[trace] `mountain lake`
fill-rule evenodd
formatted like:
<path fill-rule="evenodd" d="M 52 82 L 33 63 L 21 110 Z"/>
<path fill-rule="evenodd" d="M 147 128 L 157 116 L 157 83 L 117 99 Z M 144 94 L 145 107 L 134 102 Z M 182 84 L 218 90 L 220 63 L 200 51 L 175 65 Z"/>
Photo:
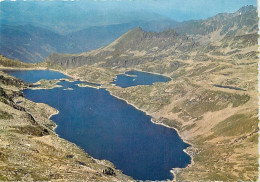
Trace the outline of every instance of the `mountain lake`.
<path fill-rule="evenodd" d="M 126 174 L 138 180 L 161 180 L 172 179 L 174 175 L 169 171 L 173 168 L 183 168 L 190 164 L 191 160 L 190 156 L 183 151 L 190 145 L 185 143 L 179 136 L 175 130 L 160 125 L 152 124 L 150 116 L 121 100 L 111 96 L 109 92 L 104 89 L 97 89 L 89 87 L 78 87 L 77 85 L 80 81 L 71 82 L 61 81 L 58 84 L 63 86 L 50 89 L 41 89 L 37 90 L 27 89 L 23 91 L 26 98 L 39 103 L 45 103 L 59 110 L 59 114 L 50 117 L 58 126 L 55 131 L 59 136 L 82 147 L 87 153 L 95 158 L 108 160 L 112 162 L 115 166 Z M 130 75 L 118 76 L 116 83 L 123 87 L 127 87 L 135 85 L 149 84 L 160 81 L 169 81 L 169 78 L 160 78 L 163 76 L 147 73 L 134 71 L 125 73 Z M 62 73 L 45 70 L 36 70 L 32 71 L 5 71 L 5 72 L 29 83 L 37 82 L 41 79 L 54 79 L 67 78 Z M 134 77 L 137 81 L 133 82 Z M 73 88 L 68 90 L 67 88 Z"/>

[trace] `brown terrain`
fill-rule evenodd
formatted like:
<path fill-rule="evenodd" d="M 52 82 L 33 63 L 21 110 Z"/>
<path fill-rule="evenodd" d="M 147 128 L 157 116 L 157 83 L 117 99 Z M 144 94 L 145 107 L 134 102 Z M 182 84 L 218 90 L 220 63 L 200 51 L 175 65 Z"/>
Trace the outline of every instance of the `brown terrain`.
<path fill-rule="evenodd" d="M 52 54 L 36 67 L 52 68 L 78 79 L 99 83 L 113 95 L 144 111 L 153 117 L 152 122 L 176 129 L 183 140 L 191 144 L 187 151 L 192 157 L 192 164 L 185 168 L 171 170 L 175 175 L 174 180 L 181 181 L 257 181 L 258 177 L 258 96 L 257 92 L 258 42 L 258 20 L 255 6 L 247 6 L 234 13 L 228 14 L 220 14 L 214 17 L 201 21 L 186 22 L 181 27 L 159 33 L 146 32 L 139 28 L 134 29 L 125 34 L 108 46 L 92 51 L 74 55 Z M 30 141 L 30 146 L 35 146 L 39 152 L 43 152 L 43 156 L 48 156 L 48 150 L 42 147 L 46 145 L 55 150 L 54 160 L 49 161 L 45 166 L 56 166 L 50 169 L 56 169 L 58 174 L 74 178 L 84 170 L 88 170 L 89 179 L 94 179 L 95 174 L 100 174 L 100 180 L 124 180 L 129 179 L 111 167 L 118 174 L 113 176 L 102 174 L 103 167 L 112 165 L 107 162 L 100 162 L 90 157 L 84 156 L 84 152 L 74 145 L 56 136 L 53 132 L 54 124 L 47 118 L 56 111 L 46 106 L 45 117 L 38 115 L 43 105 L 34 103 L 37 107 L 30 108 L 29 101 L 19 96 L 15 98 L 14 103 L 19 100 L 24 100 L 19 106 L 24 107 L 38 123 L 37 127 L 44 127 L 48 133 L 40 133 L 44 136 L 23 135 L 27 137 L 23 141 L 17 136 L 21 134 L 16 130 L 10 133 L 3 132 L 2 141 L 6 138 L 17 143 L 9 146 L 20 147 L 28 147 L 26 141 Z M 123 88 L 110 84 L 117 74 L 122 73 L 128 70 L 139 70 L 169 76 L 171 81 L 164 83 L 157 83 L 147 86 L 138 86 Z M 3 124 L 3 130 L 8 131 L 12 126 L 21 127 L 12 117 L 19 117 L 26 112 L 15 110 L 8 114 L 7 110 L 3 110 L 3 117 L 9 117 L 8 125 Z M 15 149 L 8 150 L 8 143 L 5 148 L 6 152 L 0 155 L 6 160 L 9 152 Z M 74 166 L 73 171 L 68 172 L 66 166 Z M 71 154 L 75 150 L 74 157 L 68 159 L 66 156 Z M 91 161 L 95 161 L 98 169 L 93 168 Z M 37 161 L 43 158 L 39 157 L 32 158 Z M 25 164 L 29 166 L 36 162 Z M 0 121 L 7 122 L 6 118 Z M 24 120 L 25 124 L 30 120 Z M 20 161 L 26 161 L 27 157 Z M 7 163 L 3 160 L 3 166 Z M 78 161 L 82 162 L 86 165 L 82 165 Z M 26 139 L 31 137 L 35 139 Z"/>

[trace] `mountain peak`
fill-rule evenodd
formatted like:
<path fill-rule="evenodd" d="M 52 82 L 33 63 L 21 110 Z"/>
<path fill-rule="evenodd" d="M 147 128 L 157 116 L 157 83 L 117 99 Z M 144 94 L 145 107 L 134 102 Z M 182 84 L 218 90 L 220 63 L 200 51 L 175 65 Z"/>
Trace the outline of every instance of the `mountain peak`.
<path fill-rule="evenodd" d="M 165 37 L 175 37 L 179 35 L 174 29 L 169 29 L 165 31 L 164 31 L 158 34 Z"/>
<path fill-rule="evenodd" d="M 200 35 L 204 36 L 206 35 L 214 37 L 218 39 L 220 39 L 226 36 L 237 35 L 242 35 L 250 33 L 256 33 L 258 30 L 258 22 L 257 9 L 256 7 L 252 5 L 248 5 L 241 8 L 237 11 L 234 13 L 222 13 L 218 14 L 215 16 L 208 18 L 204 20 L 198 20 L 188 21 L 180 23 L 176 26 L 174 28 L 177 32 L 181 34 L 196 35 Z"/>
<path fill-rule="evenodd" d="M 166 30 L 161 32 L 154 32 L 144 31 L 141 27 L 137 27 L 129 31 L 123 35 L 121 40 L 124 39 L 129 39 L 134 40 L 132 39 L 140 40 L 154 38 L 168 38 L 175 37 L 179 35 L 175 30 L 171 29 Z"/>
<path fill-rule="evenodd" d="M 254 11 L 257 11 L 257 8 L 255 6 L 251 5 L 246 5 L 248 6 L 244 6 L 240 8 L 237 12 L 240 13 L 246 13 Z"/>
<path fill-rule="evenodd" d="M 135 27 L 137 28 L 132 29 L 132 31 L 142 31 L 144 30 L 140 27 Z"/>

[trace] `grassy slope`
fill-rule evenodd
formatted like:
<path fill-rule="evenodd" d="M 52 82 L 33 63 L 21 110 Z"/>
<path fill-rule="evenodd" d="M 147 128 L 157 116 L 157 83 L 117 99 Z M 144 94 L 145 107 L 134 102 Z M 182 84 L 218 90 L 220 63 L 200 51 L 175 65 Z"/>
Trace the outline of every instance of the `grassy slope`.
<path fill-rule="evenodd" d="M 3 67 L 11 67 L 26 68 L 31 68 L 35 66 L 34 64 L 30 64 L 21 62 L 17 60 L 13 60 L 5 57 L 2 55 L 0 55 L 0 66 Z"/>
<path fill-rule="evenodd" d="M 86 56 L 101 55 L 108 58 L 96 64 L 67 70 L 72 76 L 87 80 L 91 77 L 91 81 L 105 84 L 111 94 L 123 99 L 153 116 L 155 121 L 177 128 L 183 138 L 193 144 L 188 151 L 193 156 L 194 164 L 188 168 L 180 170 L 175 170 L 177 180 L 227 180 L 231 181 L 244 180 L 256 180 L 258 174 L 257 161 L 258 157 L 257 146 L 257 79 L 257 40 L 258 36 L 256 33 L 225 37 L 216 41 L 209 40 L 209 44 L 194 47 L 192 41 L 184 42 L 173 47 L 172 44 L 162 43 L 166 48 L 158 52 L 152 47 L 146 49 L 145 44 L 150 41 L 156 42 L 151 34 L 145 35 L 146 39 L 137 45 L 146 51 L 137 51 L 131 42 L 127 44 L 132 51 L 121 49 L 115 49 L 123 38 L 125 44 L 124 36 L 106 48 L 86 53 Z M 173 80 L 167 83 L 158 83 L 151 86 L 139 86 L 127 88 L 122 88 L 110 85 L 109 83 L 116 73 L 127 70 L 134 69 L 158 73 L 170 76 Z M 133 37 L 143 36 L 139 29 L 129 33 Z M 127 69 L 121 66 L 125 59 L 129 61 L 132 55 L 133 62 L 125 65 Z M 153 61 L 137 61 L 148 58 L 154 57 Z M 221 88 L 213 85 L 225 86 L 230 88 Z M 113 62 L 120 66 L 113 67 Z M 188 48 L 183 49 L 186 43 Z M 198 40 L 204 42 L 204 38 Z"/>
<path fill-rule="evenodd" d="M 256 180 L 258 172 L 257 163 L 258 156 L 257 149 L 257 132 L 258 128 L 257 109 L 257 34 L 247 34 L 243 35 L 227 37 L 221 40 L 212 42 L 204 46 L 198 46 L 190 50 L 176 52 L 172 55 L 171 51 L 161 52 L 162 57 L 151 62 L 145 62 L 141 64 L 129 66 L 127 69 L 134 69 L 158 73 L 170 76 L 173 80 L 167 83 L 157 83 L 151 86 L 139 86 L 127 88 L 122 88 L 110 85 L 108 84 L 117 73 L 127 70 L 123 68 L 113 68 L 99 67 L 99 65 L 81 67 L 67 70 L 70 75 L 81 79 L 104 84 L 111 94 L 128 101 L 131 104 L 153 116 L 155 122 L 159 122 L 178 129 L 181 136 L 193 145 L 187 150 L 193 157 L 194 164 L 188 168 L 179 170 L 175 170 L 177 180 L 188 180 L 195 181 L 199 179 L 204 180 L 227 180 L 231 181 L 244 180 Z M 135 57 L 145 57 L 148 53 L 135 55 Z M 231 88 L 220 88 L 213 85 L 227 86 Z"/>
<path fill-rule="evenodd" d="M 167 83 L 158 83 L 151 86 L 141 86 L 126 88 L 120 88 L 108 84 L 117 73 L 127 70 L 122 68 L 105 68 L 98 65 L 80 67 L 75 69 L 67 69 L 66 72 L 73 77 L 94 82 L 105 84 L 107 88 L 113 95 L 126 100 L 130 103 L 152 115 L 155 121 L 177 128 L 184 139 L 190 142 L 193 146 L 187 150 L 193 157 L 194 164 L 188 168 L 179 170 L 175 170 L 177 180 L 227 180 L 231 181 L 244 180 L 251 180 L 256 181 L 258 172 L 257 165 L 258 154 L 257 151 L 257 97 L 256 93 L 257 83 L 257 34 L 247 34 L 240 36 L 227 37 L 219 41 L 216 41 L 204 46 L 198 46 L 193 49 L 183 52 L 176 52 L 172 54 L 168 52 L 160 53 L 164 56 L 151 62 L 146 62 L 142 64 L 129 66 L 128 69 L 135 69 L 163 74 L 170 76 L 173 80 Z M 217 87 L 213 85 L 218 85 L 241 89 L 243 90 L 239 90 Z M 136 56 L 142 57 L 143 55 Z"/>
<path fill-rule="evenodd" d="M 107 89 L 113 94 L 124 99 L 141 109 L 146 111 L 150 114 L 158 121 L 177 128 L 180 132 L 181 136 L 193 144 L 189 151 L 194 158 L 194 163 L 191 167 L 177 171 L 177 180 L 227 180 L 231 181 L 244 180 L 256 180 L 258 173 L 257 130 L 258 132 L 257 102 L 257 36 L 253 34 L 235 37 L 212 43 L 213 49 L 206 46 L 202 46 L 193 52 L 189 53 L 190 58 L 186 60 L 179 58 L 175 55 L 167 58 L 168 63 L 164 64 L 160 61 L 138 66 L 139 69 L 167 74 L 174 79 L 168 83 L 159 83 L 152 86 L 139 86 L 122 89 L 114 86 Z M 183 66 L 173 70 L 173 72 L 169 72 L 171 65 L 169 62 L 180 62 Z M 215 87 L 214 84 L 244 89 L 239 90 Z M 163 72 L 162 67 L 166 68 Z"/>

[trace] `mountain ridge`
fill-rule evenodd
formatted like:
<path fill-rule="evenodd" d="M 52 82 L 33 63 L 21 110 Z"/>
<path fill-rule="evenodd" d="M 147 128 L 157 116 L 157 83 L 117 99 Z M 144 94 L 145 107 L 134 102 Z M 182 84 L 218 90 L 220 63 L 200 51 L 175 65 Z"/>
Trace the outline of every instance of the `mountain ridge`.
<path fill-rule="evenodd" d="M 194 20 L 183 22 L 178 22 L 167 19 L 163 20 L 140 21 L 118 24 L 95 27 L 92 27 L 64 35 L 59 34 L 50 30 L 32 25 L 33 31 L 27 26 L 28 32 L 26 30 L 26 25 L 25 28 L 21 25 L 19 29 L 13 35 L 5 31 L 1 31 L 0 36 L 0 53 L 12 59 L 18 59 L 24 62 L 40 62 L 52 53 L 56 52 L 61 53 L 71 53 L 73 54 L 93 50 L 109 44 L 131 29 L 139 26 L 148 31 L 163 31 L 170 28 L 175 30 L 178 34 L 187 34 L 197 40 L 202 44 L 206 44 L 217 39 L 219 40 L 224 37 L 230 35 L 241 35 L 245 33 L 252 33 L 257 32 L 258 28 L 257 24 L 258 20 L 256 12 L 256 7 L 252 6 L 241 7 L 236 13 L 224 13 L 214 16 L 216 20 L 212 17 L 205 20 Z M 7 25 L 4 24 L 5 21 L 1 21 L 1 29 L 4 30 Z M 38 31 L 40 39 L 35 38 L 30 42 L 30 37 L 35 37 Z M 239 18 L 241 13 L 242 14 L 241 23 Z M 15 34 L 21 34 L 18 38 Z M 11 28 L 16 26 L 8 25 Z M 239 27 L 234 31 L 235 26 Z"/>
<path fill-rule="evenodd" d="M 162 46 L 166 48 L 173 45 L 177 41 L 172 39 L 172 43 L 168 38 L 170 37 L 165 37 L 164 40 L 159 40 L 159 37 L 168 33 L 174 32 L 184 42 L 179 41 L 179 46 L 185 47 L 185 42 L 193 41 L 192 46 L 190 42 L 186 45 L 189 47 L 193 47 L 197 45 L 206 45 L 212 42 L 221 40 L 225 37 L 232 36 L 237 36 L 251 33 L 252 34 L 256 33 L 258 29 L 256 26 L 258 21 L 256 10 L 255 6 L 247 6 L 241 8 L 234 13 L 219 14 L 213 17 L 203 20 L 194 21 L 190 24 L 187 24 L 187 22 L 176 24 L 180 27 L 175 27 L 174 30 L 170 30 L 161 32 L 160 33 L 143 31 L 142 29 L 138 28 L 129 31 L 123 35 L 106 47 L 95 50 L 88 53 L 83 53 L 76 55 L 72 56 L 73 61 L 68 61 L 71 63 L 61 63 L 64 65 L 70 65 L 67 67 L 75 67 L 84 65 L 84 59 L 86 59 L 86 64 L 90 64 L 88 63 L 94 64 L 93 60 L 91 56 L 87 57 L 87 56 L 94 52 L 104 55 L 98 58 L 100 63 L 100 59 L 107 60 L 111 56 L 114 60 L 116 54 L 118 58 L 122 51 L 126 51 L 126 49 L 134 50 L 132 49 L 136 46 L 135 50 L 141 51 L 145 51 L 148 49 L 156 48 L 157 46 L 153 44 L 153 38 L 157 39 L 157 44 Z M 53 59 L 52 61 L 53 55 L 51 55 L 44 60 L 49 61 L 56 62 Z M 125 38 L 127 34 L 129 41 L 122 42 L 123 38 Z M 118 50 L 116 51 L 110 51 L 110 55 L 108 53 L 110 48 Z M 150 35 L 150 42 L 145 41 Z M 195 31 L 194 34 L 189 34 L 190 31 Z M 77 60 L 79 60 L 80 64 L 76 64 Z M 131 40 L 131 36 L 133 36 L 133 40 Z M 121 61 L 117 59 L 115 62 Z M 69 56 L 66 57 L 70 60 Z M 173 49 L 171 53 L 174 53 Z M 61 64 L 60 60 L 58 64 Z M 71 64 L 75 63 L 74 66 Z M 221 18 L 224 16 L 226 18 Z M 57 53 L 55 57 L 57 58 Z M 144 48 L 146 45 L 146 49 Z M 124 48 L 125 50 L 121 50 Z M 251 20 L 253 21 L 246 21 Z M 200 33 L 198 34 L 196 32 Z"/>
<path fill-rule="evenodd" d="M 132 65 L 138 64 L 149 61 L 152 61 L 156 59 L 153 54 L 157 53 L 156 57 L 160 57 L 164 56 L 158 52 L 163 50 L 166 52 L 175 52 L 180 50 L 184 51 L 188 50 L 197 45 L 192 39 L 184 35 L 180 35 L 173 30 L 169 30 L 157 33 L 144 31 L 139 27 L 124 34 L 116 40 L 107 46 L 99 49 L 84 53 L 71 55 L 53 54 L 47 57 L 43 62 L 52 62 L 61 66 L 65 68 L 70 68 L 82 66 L 86 64 L 90 65 L 94 64 L 98 64 L 102 67 L 115 67 L 113 66 L 126 67 Z"/>
<path fill-rule="evenodd" d="M 245 33 L 252 33 L 257 32 L 258 28 L 257 26 L 258 24 L 257 8 L 252 5 L 248 5 L 250 6 L 245 6 L 240 8 L 240 9 L 233 13 L 220 13 L 212 17 L 210 17 L 204 20 L 193 20 L 182 22 L 181 22 L 174 27 L 177 32 L 184 34 L 199 35 L 203 35 L 211 33 L 218 30 L 222 27 L 222 32 L 221 30 L 220 34 L 235 35 L 239 35 Z M 232 26 L 233 28 L 235 24 L 237 26 L 237 30 L 232 32 Z M 246 26 L 251 26 L 251 29 L 247 29 Z M 244 27 L 244 31 L 238 30 Z"/>
<path fill-rule="evenodd" d="M 79 53 L 85 51 L 93 50 L 102 46 L 105 46 L 110 43 L 116 39 L 121 35 L 126 32 L 130 29 L 135 27 L 139 25 L 146 27 L 150 30 L 162 30 L 167 28 L 162 25 L 160 29 L 156 25 L 160 23 L 157 21 L 153 21 L 152 23 L 146 22 L 136 22 L 120 24 L 105 26 L 93 27 L 79 31 L 64 35 L 61 35 L 48 29 L 34 26 L 35 25 L 18 25 L 16 26 L 3 24 L 1 25 L 0 40 L 0 53 L 9 58 L 14 59 L 18 59 L 24 62 L 33 62 L 33 63 L 42 61 L 45 58 L 52 53 L 56 52 L 63 53 Z M 170 21 L 169 24 L 173 23 L 175 22 Z"/>
<path fill-rule="evenodd" d="M 71 43 L 72 41 L 63 39 L 64 37 L 54 32 L 41 28 L 30 25 L 17 25 L 19 26 L 1 25 L 0 44 L 0 53 L 7 57 L 14 59 L 20 58 L 18 59 L 25 62 L 39 62 L 51 53 L 54 52 L 66 52 L 74 48 L 78 45 Z"/>

